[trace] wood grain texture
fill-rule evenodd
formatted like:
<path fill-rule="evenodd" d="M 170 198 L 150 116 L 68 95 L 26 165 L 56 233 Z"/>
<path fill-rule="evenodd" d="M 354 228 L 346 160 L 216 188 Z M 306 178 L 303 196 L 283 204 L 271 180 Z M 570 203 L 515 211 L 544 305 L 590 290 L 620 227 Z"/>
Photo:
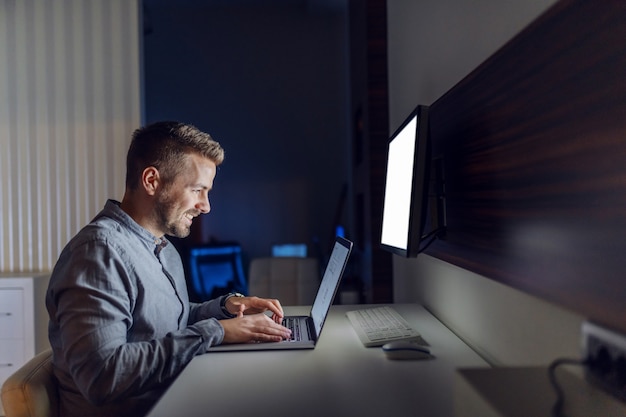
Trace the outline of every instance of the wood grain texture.
<path fill-rule="evenodd" d="M 573 0 L 559 2 L 431 106 L 431 135 L 434 153 L 444 157 L 447 198 L 447 236 L 426 250 L 431 255 L 554 302 L 611 327 L 626 331 L 626 2 L 615 0 L 599 2 Z"/>

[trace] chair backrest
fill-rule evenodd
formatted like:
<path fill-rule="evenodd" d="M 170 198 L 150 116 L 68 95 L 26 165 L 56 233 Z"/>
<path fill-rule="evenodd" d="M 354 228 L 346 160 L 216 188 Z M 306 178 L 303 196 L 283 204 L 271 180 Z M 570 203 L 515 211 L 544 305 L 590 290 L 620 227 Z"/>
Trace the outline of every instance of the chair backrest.
<path fill-rule="evenodd" d="M 188 249 L 186 262 L 189 296 L 191 301 L 199 302 L 211 299 L 223 294 L 234 291 L 247 294 L 247 281 L 243 270 L 242 251 L 241 246 L 237 243 L 223 243 L 194 246 Z"/>
<path fill-rule="evenodd" d="M 250 263 L 248 278 L 248 284 L 249 294 L 261 297 L 279 299 L 282 305 L 312 305 L 319 287 L 321 278 L 318 259 L 314 258 L 290 257 L 268 257 L 253 259 Z"/>
<path fill-rule="evenodd" d="M 48 349 L 34 357 L 20 368 L 7 379 L 2 386 L 1 395 L 3 407 L 6 417 L 58 417 L 59 397 L 58 389 L 52 366 L 52 351 Z"/>

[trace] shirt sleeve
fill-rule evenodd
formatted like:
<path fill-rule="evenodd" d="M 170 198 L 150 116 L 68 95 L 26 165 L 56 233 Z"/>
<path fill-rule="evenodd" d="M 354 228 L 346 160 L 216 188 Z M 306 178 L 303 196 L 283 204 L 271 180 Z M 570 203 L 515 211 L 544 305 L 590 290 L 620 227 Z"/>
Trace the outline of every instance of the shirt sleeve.
<path fill-rule="evenodd" d="M 226 315 L 221 307 L 223 303 L 222 300 L 230 295 L 228 294 L 216 298 L 202 303 L 190 303 L 190 311 L 188 323 L 192 324 L 208 318 L 215 318 L 219 320 L 224 319 L 233 318 L 233 315 Z"/>
<path fill-rule="evenodd" d="M 150 272 L 129 267 L 142 264 L 141 259 L 129 261 L 123 251 L 116 250 L 113 243 L 93 240 L 74 247 L 62 255 L 52 275 L 47 300 L 50 317 L 50 340 L 56 356 L 60 355 L 58 365 L 70 374 L 76 386 L 89 401 L 96 404 L 122 400 L 164 387 L 183 370 L 195 355 L 206 352 L 210 346 L 221 343 L 225 331 L 213 314 L 216 303 L 219 310 L 219 301 L 194 308 L 194 321 L 188 321 L 182 327 L 175 322 L 186 311 L 184 305 L 189 302 L 173 294 L 169 297 L 146 300 L 148 291 L 153 291 L 148 275 L 139 280 L 137 276 Z"/>

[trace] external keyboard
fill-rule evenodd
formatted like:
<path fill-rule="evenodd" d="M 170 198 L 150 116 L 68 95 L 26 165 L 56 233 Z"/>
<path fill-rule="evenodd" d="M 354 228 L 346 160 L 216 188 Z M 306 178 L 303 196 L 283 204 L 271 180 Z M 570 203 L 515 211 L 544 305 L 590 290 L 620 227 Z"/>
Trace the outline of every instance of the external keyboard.
<path fill-rule="evenodd" d="M 406 340 L 415 341 L 421 344 L 426 344 L 419 332 L 412 328 L 408 323 L 393 307 L 387 306 L 376 307 L 350 311 L 346 314 L 363 345 L 367 347 L 380 346 L 392 341 Z"/>

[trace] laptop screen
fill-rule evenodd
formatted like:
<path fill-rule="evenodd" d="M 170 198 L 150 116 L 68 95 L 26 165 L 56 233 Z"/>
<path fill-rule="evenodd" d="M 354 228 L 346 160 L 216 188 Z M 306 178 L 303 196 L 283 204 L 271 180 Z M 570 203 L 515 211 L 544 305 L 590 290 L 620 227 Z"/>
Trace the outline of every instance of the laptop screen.
<path fill-rule="evenodd" d="M 323 325 L 337 290 L 352 247 L 352 242 L 340 237 L 337 237 L 318 292 L 311 310 L 311 315 L 314 325 L 316 337 L 319 337 Z"/>

